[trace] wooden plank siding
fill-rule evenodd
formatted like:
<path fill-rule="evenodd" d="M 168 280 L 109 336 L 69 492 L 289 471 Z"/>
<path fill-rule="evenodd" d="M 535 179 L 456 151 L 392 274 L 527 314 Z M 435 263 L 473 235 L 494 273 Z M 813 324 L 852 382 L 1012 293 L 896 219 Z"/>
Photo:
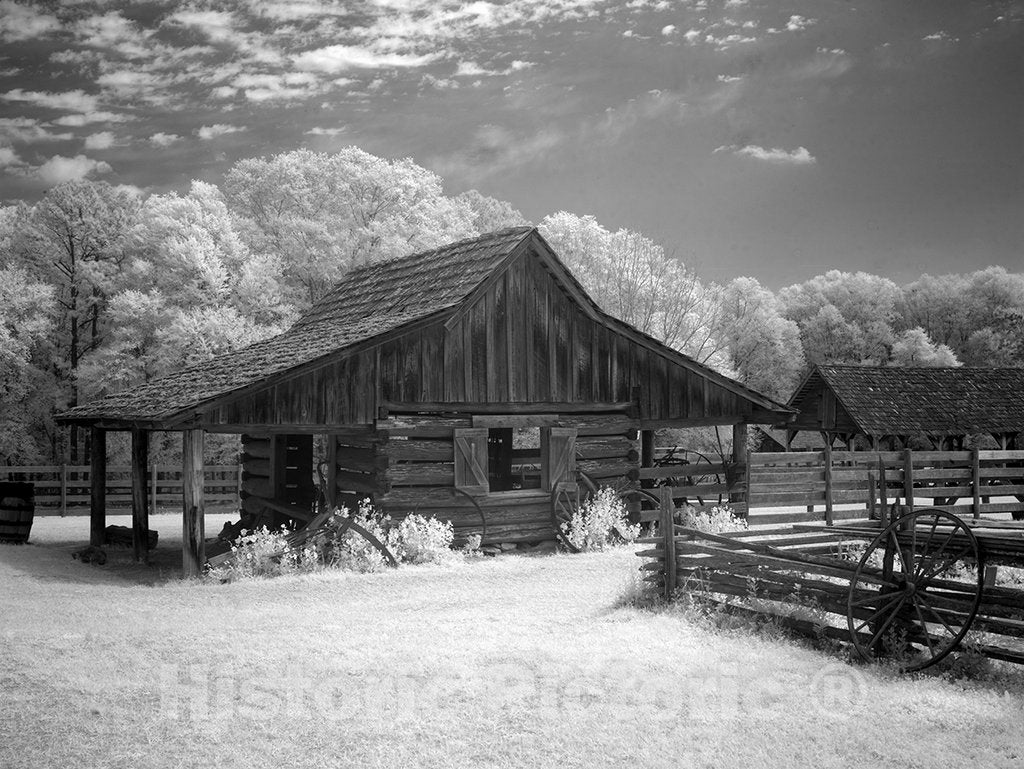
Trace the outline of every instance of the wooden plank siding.
<path fill-rule="evenodd" d="M 750 401 L 702 373 L 698 365 L 687 366 L 614 327 L 593 319 L 567 292 L 540 260 L 527 253 L 493 281 L 488 289 L 446 323 L 439 318 L 371 347 L 347 353 L 261 389 L 241 394 L 203 410 L 197 422 L 209 428 L 234 425 L 371 425 L 378 416 L 379 407 L 392 404 L 443 403 L 536 404 L 551 403 L 629 403 L 639 393 L 638 412 L 645 422 L 673 422 L 680 425 L 737 422 L 750 418 L 754 408 Z"/>

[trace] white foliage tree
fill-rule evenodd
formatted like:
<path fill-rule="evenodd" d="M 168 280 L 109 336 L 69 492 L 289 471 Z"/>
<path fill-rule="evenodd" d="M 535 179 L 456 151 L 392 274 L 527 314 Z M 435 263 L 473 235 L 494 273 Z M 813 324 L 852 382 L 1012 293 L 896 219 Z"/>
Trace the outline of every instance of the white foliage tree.
<path fill-rule="evenodd" d="M 332 155 L 302 150 L 237 162 L 226 175 L 226 194 L 241 231 L 254 252 L 280 258 L 289 299 L 301 309 L 316 301 L 352 266 L 434 247 L 477 234 L 474 225 L 476 214 L 469 203 L 444 196 L 440 177 L 408 159 L 390 160 L 379 158 L 352 146 Z"/>
<path fill-rule="evenodd" d="M 721 367 L 725 364 L 720 344 L 714 333 L 720 308 L 720 288 L 704 284 L 679 261 L 667 255 L 662 247 L 640 234 L 623 228 L 613 233 L 600 225 L 593 216 L 579 216 L 563 211 L 546 217 L 540 224 L 539 230 L 596 302 L 606 311 L 697 360 Z"/>

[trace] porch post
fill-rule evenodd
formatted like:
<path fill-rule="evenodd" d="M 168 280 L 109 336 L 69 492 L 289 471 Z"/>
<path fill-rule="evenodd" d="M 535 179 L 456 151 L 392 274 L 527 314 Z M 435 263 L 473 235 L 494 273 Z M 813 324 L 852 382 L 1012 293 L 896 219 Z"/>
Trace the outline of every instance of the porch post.
<path fill-rule="evenodd" d="M 132 429 L 131 448 L 132 519 L 133 523 L 133 541 L 134 557 L 136 561 L 144 560 L 148 563 L 148 554 L 149 542 L 148 538 L 149 524 L 148 497 L 148 476 L 149 434 L 146 430 Z"/>
<path fill-rule="evenodd" d="M 730 491 L 729 498 L 731 502 L 746 502 L 749 491 L 746 487 L 749 475 L 747 441 L 748 437 L 748 424 L 743 422 L 732 425 L 732 460 L 734 464 L 734 468 L 730 485 L 743 483 L 744 487 L 742 491 Z"/>
<path fill-rule="evenodd" d="M 200 576 L 205 560 L 204 501 L 204 431 L 200 429 L 184 430 L 182 436 L 183 478 L 183 529 L 182 562 L 184 578 Z"/>
<path fill-rule="evenodd" d="M 107 467 L 106 444 L 106 431 L 97 427 L 91 427 L 90 483 L 91 488 L 90 505 L 90 546 L 102 547 L 105 543 L 106 509 L 106 483 Z"/>

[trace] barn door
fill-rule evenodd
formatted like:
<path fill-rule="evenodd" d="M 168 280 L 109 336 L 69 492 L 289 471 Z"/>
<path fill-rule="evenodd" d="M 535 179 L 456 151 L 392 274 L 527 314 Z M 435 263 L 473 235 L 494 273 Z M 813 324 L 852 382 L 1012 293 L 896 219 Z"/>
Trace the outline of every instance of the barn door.
<path fill-rule="evenodd" d="M 485 495 L 489 492 L 488 473 L 488 428 L 464 428 L 454 430 L 454 471 L 456 488 L 473 495 Z"/>
<path fill-rule="evenodd" d="M 575 456 L 576 428 L 549 427 L 543 429 L 541 445 L 542 457 L 542 485 L 545 490 L 554 491 L 564 488 L 571 491 L 576 489 L 575 473 L 576 469 Z"/>

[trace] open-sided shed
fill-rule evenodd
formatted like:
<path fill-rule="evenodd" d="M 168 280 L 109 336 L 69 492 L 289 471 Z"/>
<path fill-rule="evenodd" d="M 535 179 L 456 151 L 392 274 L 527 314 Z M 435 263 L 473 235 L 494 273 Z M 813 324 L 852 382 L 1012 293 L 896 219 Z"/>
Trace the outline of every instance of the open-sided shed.
<path fill-rule="evenodd" d="M 535 541 L 551 537 L 551 493 L 562 484 L 574 484 L 580 472 L 597 481 L 637 477 L 640 465 L 651 461 L 655 428 L 735 424 L 741 447 L 746 423 L 775 423 L 789 415 L 787 408 L 700 364 L 600 310 L 535 229 L 519 227 L 351 271 L 285 333 L 140 386 L 80 406 L 62 414 L 62 421 L 92 428 L 93 541 L 103 537 L 105 430 L 132 430 L 137 547 L 144 547 L 147 432 L 158 429 L 184 433 L 184 561 L 186 573 L 195 573 L 203 562 L 202 446 L 205 432 L 240 433 L 243 444 L 243 509 L 255 519 L 273 520 L 274 515 L 308 521 L 314 494 L 314 435 L 325 436 L 326 502 L 337 505 L 368 496 L 389 513 L 426 512 L 451 520 L 460 535 L 486 531 L 488 542 Z"/>
<path fill-rule="evenodd" d="M 798 414 L 785 428 L 790 439 L 800 431 L 820 432 L 830 442 L 838 437 L 851 445 L 855 436 L 864 436 L 876 447 L 884 443 L 905 446 L 912 438 L 928 441 L 937 449 L 962 448 L 966 435 L 991 435 L 1002 449 L 1016 449 L 1024 426 L 1024 368 L 911 368 L 844 365 L 821 365 L 812 370 L 796 390 L 788 403 Z"/>

